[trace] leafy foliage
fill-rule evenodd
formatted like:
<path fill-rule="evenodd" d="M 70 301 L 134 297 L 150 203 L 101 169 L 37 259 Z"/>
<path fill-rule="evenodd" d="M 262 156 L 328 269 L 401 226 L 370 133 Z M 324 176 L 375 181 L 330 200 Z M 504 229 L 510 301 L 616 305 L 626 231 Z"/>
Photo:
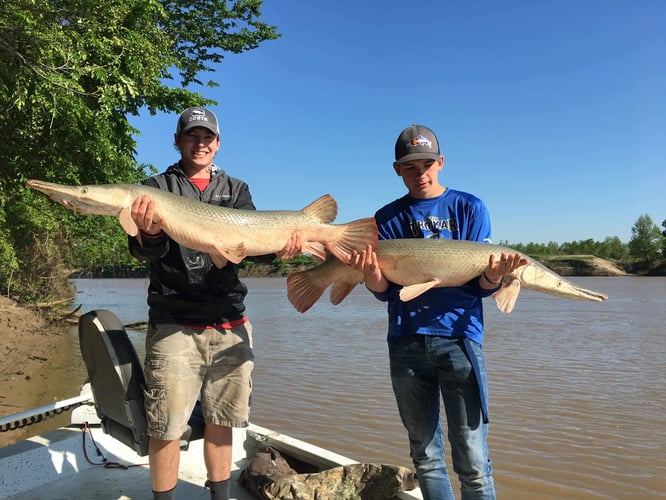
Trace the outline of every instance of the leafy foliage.
<path fill-rule="evenodd" d="M 25 299 L 56 294 L 55 288 L 42 286 L 55 271 L 54 266 L 102 266 L 131 265 L 125 235 L 110 218 L 77 216 L 25 187 L 25 180 L 32 178 L 67 184 L 134 183 L 146 178 L 145 165 L 137 165 L 135 140 L 127 117 L 145 109 L 154 114 L 158 111 L 179 111 L 188 106 L 214 104 L 187 86 L 199 82 L 198 73 L 213 71 L 211 65 L 222 61 L 224 52 L 237 53 L 258 47 L 261 42 L 279 37 L 274 28 L 259 21 L 261 0 L 239 0 L 232 2 L 217 0 L 4 0 L 0 4 L 0 130 L 4 139 L 0 156 L 0 287 L 8 294 Z"/>
<path fill-rule="evenodd" d="M 167 14 L 161 26 L 175 43 L 173 49 L 177 62 L 176 67 L 184 85 L 192 83 L 204 84 L 196 77 L 200 73 L 210 70 L 210 64 L 222 62 L 225 51 L 236 54 L 259 47 L 262 41 L 278 38 L 274 28 L 258 21 L 262 0 L 240 0 L 232 3 L 206 0 L 163 0 L 161 4 Z M 218 86 L 215 81 L 207 81 L 208 86 Z"/>
<path fill-rule="evenodd" d="M 629 248 L 630 254 L 647 267 L 654 265 L 663 253 L 664 243 L 664 237 L 649 215 L 643 214 L 636 222 L 632 228 L 632 237 L 629 243 Z"/>

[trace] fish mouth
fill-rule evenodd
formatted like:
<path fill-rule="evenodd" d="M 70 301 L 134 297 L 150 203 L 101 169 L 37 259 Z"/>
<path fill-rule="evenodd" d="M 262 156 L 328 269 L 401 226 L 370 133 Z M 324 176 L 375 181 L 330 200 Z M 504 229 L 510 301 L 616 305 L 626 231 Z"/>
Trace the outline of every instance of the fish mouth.
<path fill-rule="evenodd" d="M 586 289 L 577 287 L 574 287 L 574 290 L 582 296 L 581 299 L 584 300 L 588 300 L 600 302 L 607 300 L 608 296 L 604 294 Z"/>

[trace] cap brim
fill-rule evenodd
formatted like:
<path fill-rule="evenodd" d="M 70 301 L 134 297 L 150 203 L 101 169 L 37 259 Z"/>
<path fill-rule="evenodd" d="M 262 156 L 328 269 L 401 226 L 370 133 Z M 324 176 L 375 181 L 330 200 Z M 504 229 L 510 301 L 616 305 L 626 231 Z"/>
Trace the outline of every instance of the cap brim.
<path fill-rule="evenodd" d="M 414 153 L 408 154 L 395 161 L 395 163 L 400 164 L 414 160 L 425 159 L 431 159 L 438 162 L 441 156 L 442 155 L 433 153 L 426 153 L 420 152 L 422 153 Z"/>
<path fill-rule="evenodd" d="M 192 129 L 197 128 L 204 128 L 212 132 L 218 136 L 219 136 L 219 133 L 217 129 L 213 127 L 206 124 L 198 123 L 191 123 L 179 131 L 179 135 L 181 135 L 187 132 Z"/>

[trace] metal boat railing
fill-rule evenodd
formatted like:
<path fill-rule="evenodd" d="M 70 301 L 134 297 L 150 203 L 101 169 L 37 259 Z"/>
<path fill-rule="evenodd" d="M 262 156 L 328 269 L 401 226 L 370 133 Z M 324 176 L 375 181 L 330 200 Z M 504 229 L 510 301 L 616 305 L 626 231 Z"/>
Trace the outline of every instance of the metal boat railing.
<path fill-rule="evenodd" d="M 41 422 L 93 401 L 93 394 L 91 393 L 83 393 L 79 396 L 60 401 L 0 418 L 0 432 L 6 432 L 18 429 Z"/>

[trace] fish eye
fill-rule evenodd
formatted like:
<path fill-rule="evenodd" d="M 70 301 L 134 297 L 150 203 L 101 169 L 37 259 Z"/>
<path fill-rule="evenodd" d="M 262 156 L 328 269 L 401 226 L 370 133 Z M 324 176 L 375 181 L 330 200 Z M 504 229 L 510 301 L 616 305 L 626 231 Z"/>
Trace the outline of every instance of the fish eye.
<path fill-rule="evenodd" d="M 83 187 L 81 190 L 81 193 L 86 194 L 88 192 L 88 188 L 87 187 Z"/>

